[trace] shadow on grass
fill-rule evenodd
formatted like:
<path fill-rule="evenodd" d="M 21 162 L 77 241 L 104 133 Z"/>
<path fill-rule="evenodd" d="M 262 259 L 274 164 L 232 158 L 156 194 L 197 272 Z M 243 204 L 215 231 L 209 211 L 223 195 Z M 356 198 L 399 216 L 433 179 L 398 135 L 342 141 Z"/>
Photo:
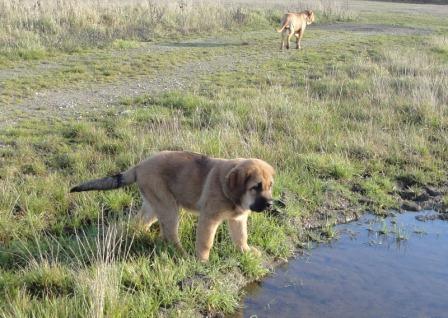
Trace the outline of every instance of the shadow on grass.
<path fill-rule="evenodd" d="M 426 35 L 432 32 L 430 29 L 425 28 L 413 27 L 401 26 L 385 24 L 369 24 L 347 23 L 332 23 L 330 24 L 320 24 L 315 26 L 314 28 L 320 30 L 346 31 L 349 32 L 372 33 L 377 34 L 400 35 Z"/>
<path fill-rule="evenodd" d="M 229 42 L 225 43 L 213 42 L 181 42 L 169 43 L 161 44 L 161 45 L 169 47 L 182 47 L 189 48 L 187 47 L 196 48 L 210 48 L 229 47 L 233 47 L 244 46 L 249 45 L 249 42 L 245 41 L 241 41 L 243 42 Z"/>

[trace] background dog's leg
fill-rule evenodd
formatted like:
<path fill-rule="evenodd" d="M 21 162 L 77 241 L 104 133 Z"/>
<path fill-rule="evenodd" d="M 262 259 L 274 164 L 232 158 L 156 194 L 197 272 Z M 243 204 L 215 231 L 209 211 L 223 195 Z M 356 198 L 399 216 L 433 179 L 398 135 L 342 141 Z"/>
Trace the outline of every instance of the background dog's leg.
<path fill-rule="evenodd" d="M 285 36 L 286 34 L 284 29 L 281 34 L 282 39 L 281 41 L 281 45 L 280 49 L 283 50 L 284 48 L 285 40 Z"/>
<path fill-rule="evenodd" d="M 304 30 L 305 29 L 301 28 L 298 33 L 297 38 L 296 45 L 296 49 L 301 49 L 301 40 L 303 37 L 304 33 Z"/>
<path fill-rule="evenodd" d="M 243 252 L 249 251 L 251 249 L 250 248 L 247 243 L 247 216 L 246 216 L 235 219 L 229 219 L 228 221 L 229 225 L 229 229 L 230 235 L 237 249 Z"/>
<path fill-rule="evenodd" d="M 211 248 L 212 248 L 215 234 L 218 227 L 222 220 L 211 219 L 206 216 L 202 215 L 206 212 L 201 212 L 198 223 L 196 235 L 196 255 L 200 261 L 204 261 L 208 260 Z"/>
<path fill-rule="evenodd" d="M 290 47 L 290 43 L 291 39 L 294 34 L 294 27 L 291 23 L 289 31 L 287 38 L 286 48 L 289 49 Z"/>

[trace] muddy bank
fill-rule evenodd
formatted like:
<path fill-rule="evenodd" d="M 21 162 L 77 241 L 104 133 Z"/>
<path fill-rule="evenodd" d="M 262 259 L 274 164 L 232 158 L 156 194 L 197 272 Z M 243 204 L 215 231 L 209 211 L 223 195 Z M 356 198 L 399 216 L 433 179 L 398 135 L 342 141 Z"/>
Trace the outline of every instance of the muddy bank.
<path fill-rule="evenodd" d="M 351 201 L 343 197 L 339 197 L 337 192 L 328 191 L 325 202 L 316 212 L 305 218 L 290 220 L 298 226 L 302 226 L 306 229 L 318 229 L 322 227 L 330 225 L 343 224 L 357 220 L 362 215 L 366 212 L 371 212 L 375 202 L 364 193 L 357 183 L 354 183 L 350 190 L 357 195 L 357 200 Z M 391 209 L 377 210 L 376 214 L 387 216 L 393 212 L 433 210 L 440 214 L 442 219 L 444 219 L 444 215 L 448 215 L 448 206 L 443 199 L 445 194 L 448 193 L 448 186 L 445 184 L 437 186 L 425 185 L 419 187 L 411 181 L 401 180 L 397 183 L 395 191 L 391 193 L 396 201 L 395 207 Z M 288 203 L 288 193 L 283 193 L 281 198 L 277 201 L 274 209 L 271 214 L 281 219 L 287 217 L 284 209 Z"/>

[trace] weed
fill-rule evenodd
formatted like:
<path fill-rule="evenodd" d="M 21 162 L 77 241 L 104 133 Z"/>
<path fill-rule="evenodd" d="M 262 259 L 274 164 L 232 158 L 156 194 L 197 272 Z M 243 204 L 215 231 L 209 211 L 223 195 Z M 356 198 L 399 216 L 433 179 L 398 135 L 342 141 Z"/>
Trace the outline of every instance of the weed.
<path fill-rule="evenodd" d="M 396 224 L 395 225 L 394 223 L 392 232 L 394 233 L 396 241 L 400 241 L 407 240 L 408 238 L 408 236 L 404 228 L 403 228 Z"/>
<path fill-rule="evenodd" d="M 382 223 L 381 227 L 378 231 L 379 234 L 387 236 L 389 232 L 389 229 L 385 220 L 383 219 L 382 218 Z"/>

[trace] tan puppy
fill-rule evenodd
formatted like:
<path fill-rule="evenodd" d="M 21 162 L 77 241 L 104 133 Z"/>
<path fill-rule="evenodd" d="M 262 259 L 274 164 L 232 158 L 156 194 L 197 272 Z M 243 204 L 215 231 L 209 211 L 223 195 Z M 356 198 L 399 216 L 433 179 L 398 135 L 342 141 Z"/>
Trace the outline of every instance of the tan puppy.
<path fill-rule="evenodd" d="M 315 17 L 314 12 L 310 10 L 307 10 L 302 12 L 296 13 L 288 13 L 283 16 L 281 20 L 281 29 L 277 30 L 278 33 L 282 32 L 282 38 L 281 49 L 283 50 L 285 38 L 287 38 L 286 48 L 289 49 L 289 45 L 292 35 L 295 35 L 296 39 L 296 49 L 301 49 L 301 40 L 304 34 L 307 25 L 309 25 L 315 21 Z"/>
<path fill-rule="evenodd" d="M 196 241 L 196 256 L 203 261 L 208 260 L 217 228 L 223 220 L 228 220 L 231 238 L 238 249 L 244 252 L 251 250 L 247 243 L 247 219 L 251 210 L 260 212 L 272 206 L 272 189 L 274 170 L 270 165 L 260 159 L 238 159 L 230 160 L 211 158 L 195 153 L 179 151 L 163 151 L 153 156 L 124 172 L 113 176 L 86 182 L 71 189 L 70 192 L 116 189 L 136 182 L 143 197 L 143 202 L 139 215 L 143 223 L 147 228 L 158 220 L 161 226 L 161 234 L 164 239 L 174 244 L 179 250 L 183 251 L 178 235 L 179 217 L 178 211 L 180 207 L 199 212 Z"/>

